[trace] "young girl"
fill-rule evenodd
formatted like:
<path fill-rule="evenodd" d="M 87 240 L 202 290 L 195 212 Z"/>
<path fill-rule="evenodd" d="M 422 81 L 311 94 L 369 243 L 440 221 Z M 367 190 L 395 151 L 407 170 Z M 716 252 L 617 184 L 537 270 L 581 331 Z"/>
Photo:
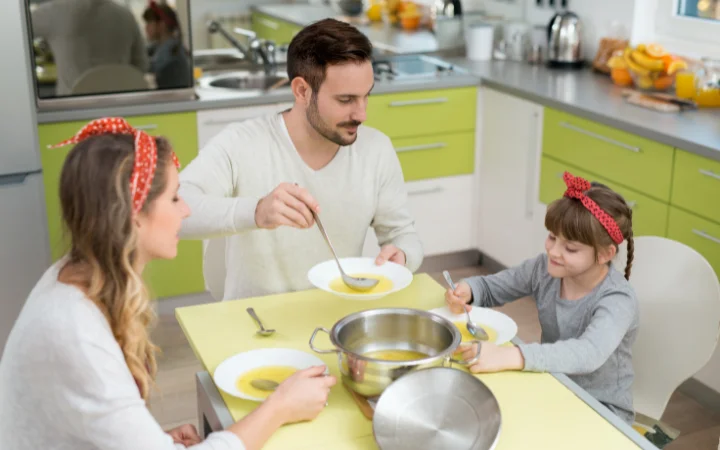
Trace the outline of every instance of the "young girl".
<path fill-rule="evenodd" d="M 323 409 L 334 378 L 322 376 L 325 367 L 310 368 L 290 376 L 260 407 L 225 431 L 212 433 L 203 443 L 191 424 L 164 432 L 146 407 L 156 373 L 155 348 L 149 338 L 149 328 L 155 317 L 141 275 L 150 260 L 175 258 L 182 219 L 190 212 L 178 193 L 178 162 L 167 141 L 134 129 L 123 120 L 110 118 L 92 122 L 66 143 L 78 143 L 67 156 L 60 179 L 60 199 L 63 219 L 71 241 L 70 252 L 48 270 L 33 289 L 9 337 L 0 366 L 0 438 L 3 448 L 18 450 L 56 449 L 175 450 L 177 443 L 197 450 L 230 450 L 259 449 L 276 429 L 285 423 L 314 419 Z"/>
<path fill-rule="evenodd" d="M 544 223 L 549 232 L 546 242 L 546 253 L 524 262 L 520 265 L 489 276 L 471 277 L 446 292 L 446 302 L 453 313 L 462 313 L 471 304 L 483 307 L 495 307 L 528 296 L 533 296 L 537 304 L 543 342 L 502 347 L 483 342 L 480 360 L 470 369 L 474 372 L 491 372 L 507 370 L 519 370 L 564 373 L 629 424 L 634 420 L 632 393 L 633 372 L 631 349 L 637 333 L 639 316 L 637 299 L 629 281 L 633 255 L 632 211 L 621 196 L 605 186 L 574 177 L 566 171 L 564 178 L 567 188 L 563 197 L 549 205 Z M 624 276 L 611 266 L 611 262 L 623 240 L 627 240 L 627 264 Z"/>

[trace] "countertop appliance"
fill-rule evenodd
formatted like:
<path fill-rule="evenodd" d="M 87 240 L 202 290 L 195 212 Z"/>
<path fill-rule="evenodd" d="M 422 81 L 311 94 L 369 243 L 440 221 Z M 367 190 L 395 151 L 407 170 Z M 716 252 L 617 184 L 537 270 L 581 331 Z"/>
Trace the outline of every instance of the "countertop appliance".
<path fill-rule="evenodd" d="M 547 29 L 547 63 L 549 67 L 570 68 L 580 68 L 584 66 L 581 41 L 582 37 L 582 24 L 579 18 L 575 13 L 568 11 L 564 11 L 554 15 L 548 24 Z"/>
<path fill-rule="evenodd" d="M 25 16 L 26 2 L 11 1 L 6 3 L 4 14 L 0 15 L 0 28 L 5 39 L 3 55 L 5 65 L 15 69 L 6 71 L 4 81 L 0 86 L 0 95 L 3 99 L 3 106 L 0 110 L 0 133 L 4 142 L 0 150 L 0 359 L 3 352 L 8 335 L 29 293 L 51 262 L 48 242 L 43 181 L 40 162 L 35 107 L 34 79 L 31 72 L 30 49 L 25 20 L 17 20 Z"/>

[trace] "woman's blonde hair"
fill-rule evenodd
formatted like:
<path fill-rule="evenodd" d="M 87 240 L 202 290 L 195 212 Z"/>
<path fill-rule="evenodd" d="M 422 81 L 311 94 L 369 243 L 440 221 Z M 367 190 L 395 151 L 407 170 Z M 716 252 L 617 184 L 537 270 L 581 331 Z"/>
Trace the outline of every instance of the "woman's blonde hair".
<path fill-rule="evenodd" d="M 80 281 L 88 296 L 104 314 L 123 353 L 128 367 L 137 384 L 143 399 L 148 400 L 157 370 L 155 355 L 157 348 L 151 341 L 149 331 L 156 318 L 150 299 L 149 293 L 137 268 L 137 234 L 133 225 L 132 204 L 129 183 L 134 163 L 134 140 L 132 136 L 107 134 L 87 138 L 72 149 L 65 160 L 60 179 L 60 203 L 65 230 L 70 242 L 69 258 L 66 265 L 81 268 Z M 155 199 L 165 190 L 167 182 L 167 170 L 171 162 L 171 147 L 165 139 L 157 138 L 158 163 L 149 193 L 140 214 L 149 213 Z"/>
<path fill-rule="evenodd" d="M 594 247 L 596 258 L 599 251 L 612 245 L 617 249 L 618 245 L 613 241 L 608 232 L 594 215 L 579 200 L 565 196 L 549 204 L 545 219 L 545 227 L 553 234 L 562 236 L 566 239 Z M 614 219 L 627 243 L 627 262 L 625 270 L 625 278 L 629 280 L 634 254 L 634 246 L 632 224 L 632 210 L 621 195 L 602 184 L 593 182 L 590 189 L 586 191 L 585 195 L 594 201 L 597 205 Z"/>

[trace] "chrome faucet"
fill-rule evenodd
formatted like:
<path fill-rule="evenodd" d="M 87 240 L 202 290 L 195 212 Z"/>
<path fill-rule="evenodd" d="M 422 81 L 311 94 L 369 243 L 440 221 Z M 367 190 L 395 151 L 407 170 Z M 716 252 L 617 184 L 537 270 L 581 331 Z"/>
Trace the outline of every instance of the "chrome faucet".
<path fill-rule="evenodd" d="M 256 33 L 252 31 L 238 27 L 233 29 L 234 33 L 245 36 L 249 39 L 249 43 L 247 47 L 242 45 L 234 36 L 229 33 L 215 20 L 210 20 L 207 25 L 209 33 L 219 33 L 234 47 L 240 52 L 242 58 L 258 65 L 257 56 L 262 62 L 263 67 L 266 74 L 270 75 L 274 73 L 276 68 L 276 62 L 275 55 L 276 47 L 274 42 L 265 40 L 258 39 Z"/>

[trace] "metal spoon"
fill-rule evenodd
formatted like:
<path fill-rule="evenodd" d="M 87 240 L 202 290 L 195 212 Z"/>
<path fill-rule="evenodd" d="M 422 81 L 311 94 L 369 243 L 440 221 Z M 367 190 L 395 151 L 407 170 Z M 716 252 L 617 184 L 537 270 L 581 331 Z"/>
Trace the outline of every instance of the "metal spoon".
<path fill-rule="evenodd" d="M 265 329 L 259 318 L 252 307 L 248 308 L 247 307 L 247 311 L 259 327 L 259 330 L 255 333 L 261 336 L 269 336 L 275 333 L 276 329 Z"/>
<path fill-rule="evenodd" d="M 272 380 L 262 379 L 254 379 L 249 383 L 257 389 L 265 391 L 274 391 L 280 384 Z"/>
<path fill-rule="evenodd" d="M 314 211 L 312 211 L 314 217 L 320 230 L 332 253 L 338 266 L 343 282 L 352 289 L 363 292 L 371 289 L 379 283 L 378 279 L 359 277 L 353 277 L 346 274 L 343 270 L 328 236 L 322 224 L 318 214 Z"/>
<path fill-rule="evenodd" d="M 467 316 L 467 320 L 466 327 L 470 334 L 476 337 L 481 340 L 489 340 L 489 337 L 485 331 L 481 327 L 477 326 L 472 322 L 468 309 L 464 308 L 465 312 Z M 443 275 L 450 288 L 454 291 L 456 287 L 450 276 L 449 271 L 443 271 Z"/>

